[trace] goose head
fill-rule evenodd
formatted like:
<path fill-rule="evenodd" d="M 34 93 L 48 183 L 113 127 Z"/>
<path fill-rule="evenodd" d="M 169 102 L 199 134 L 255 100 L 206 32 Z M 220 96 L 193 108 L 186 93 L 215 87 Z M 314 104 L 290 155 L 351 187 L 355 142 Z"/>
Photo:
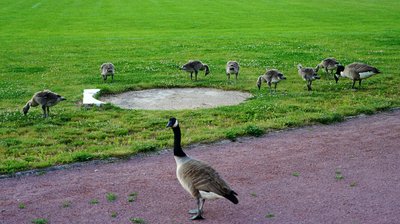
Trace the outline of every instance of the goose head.
<path fill-rule="evenodd" d="M 278 73 L 277 76 L 279 80 L 285 80 L 286 78 L 282 73 Z"/>
<path fill-rule="evenodd" d="M 340 76 L 343 76 L 343 74 L 342 74 L 345 68 L 344 66 L 339 64 L 337 67 L 337 68 L 336 72 L 334 76 L 336 83 L 338 82 Z"/>
<path fill-rule="evenodd" d="M 169 120 L 169 121 L 166 127 L 168 128 L 169 127 L 174 128 L 178 127 L 179 123 L 177 119 L 173 117 L 172 116 Z"/>
<path fill-rule="evenodd" d="M 62 95 L 57 95 L 57 100 L 58 102 L 66 100 L 67 99 L 61 96 Z"/>

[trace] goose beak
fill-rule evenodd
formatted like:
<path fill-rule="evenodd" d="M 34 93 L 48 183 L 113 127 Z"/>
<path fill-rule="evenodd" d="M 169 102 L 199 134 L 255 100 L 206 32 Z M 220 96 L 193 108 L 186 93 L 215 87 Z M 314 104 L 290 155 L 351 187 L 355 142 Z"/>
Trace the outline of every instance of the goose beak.
<path fill-rule="evenodd" d="M 170 120 L 167 125 L 166 128 L 170 127 L 174 127 L 173 126 L 175 122 L 171 120 Z"/>

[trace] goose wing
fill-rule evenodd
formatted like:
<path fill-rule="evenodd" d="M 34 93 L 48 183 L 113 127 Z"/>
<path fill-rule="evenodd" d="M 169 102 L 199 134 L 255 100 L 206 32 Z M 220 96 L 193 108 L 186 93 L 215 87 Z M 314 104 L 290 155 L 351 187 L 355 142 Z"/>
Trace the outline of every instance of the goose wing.
<path fill-rule="evenodd" d="M 34 98 L 39 104 L 44 105 L 51 104 L 55 102 L 57 102 L 57 100 L 60 96 L 48 90 L 46 90 L 36 93 Z"/>
<path fill-rule="evenodd" d="M 380 71 L 376 68 L 366 64 L 362 63 L 354 63 L 348 66 L 358 73 L 371 72 L 376 73 L 380 73 Z"/>
<path fill-rule="evenodd" d="M 182 178 L 191 184 L 193 190 L 198 191 L 212 192 L 221 196 L 229 195 L 232 191 L 228 185 L 211 166 L 201 161 L 195 160 L 191 160 L 182 166 L 181 171 Z"/>

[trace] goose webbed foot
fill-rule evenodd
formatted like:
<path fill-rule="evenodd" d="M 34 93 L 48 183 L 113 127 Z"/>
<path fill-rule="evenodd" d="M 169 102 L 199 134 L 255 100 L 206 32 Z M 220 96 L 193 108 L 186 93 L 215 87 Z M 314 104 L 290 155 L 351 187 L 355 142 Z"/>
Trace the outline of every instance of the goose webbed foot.
<path fill-rule="evenodd" d="M 198 214 L 190 218 L 192 220 L 200 220 L 204 219 L 200 213 L 198 213 Z"/>

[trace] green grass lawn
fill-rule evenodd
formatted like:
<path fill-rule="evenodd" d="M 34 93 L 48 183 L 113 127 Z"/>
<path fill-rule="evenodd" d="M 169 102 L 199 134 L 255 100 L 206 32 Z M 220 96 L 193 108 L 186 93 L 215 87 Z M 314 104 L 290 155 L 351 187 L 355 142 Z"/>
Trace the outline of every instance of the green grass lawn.
<path fill-rule="evenodd" d="M 176 116 L 181 122 L 184 145 L 199 142 L 209 142 L 225 138 L 232 139 L 244 135 L 255 135 L 272 130 L 317 123 L 329 123 L 342 120 L 346 116 L 379 111 L 400 106 L 399 88 L 400 34 L 400 3 L 396 0 L 302 1 L 298 0 L 276 1 L 263 0 L 247 1 L 174 1 L 98 0 L 94 1 L 62 0 L 58 1 L 40 0 L 15 1 L 1 0 L 0 5 L 0 44 L 0 173 L 11 173 L 22 170 L 113 156 L 123 157 L 137 153 L 172 147 L 173 137 L 171 130 L 165 128 L 169 116 Z M 160 87 L 164 88 L 183 87 L 210 87 L 251 92 L 255 96 L 240 105 L 211 109 L 168 111 L 123 110 L 109 105 L 99 108 L 84 108 L 80 106 L 84 88 L 101 88 L 103 93 L 110 93 Z M 384 73 L 365 80 L 360 91 L 351 91 L 351 80 L 341 79 L 338 84 L 320 72 L 323 79 L 313 82 L 313 93 L 307 92 L 305 83 L 297 74 L 296 64 L 315 67 L 322 59 L 332 55 L 345 65 L 355 61 L 368 63 L 380 69 Z M 21 115 L 21 109 L 34 93 L 44 89 L 49 89 L 65 96 L 67 100 L 52 108 L 50 118 L 44 119 L 40 108 L 32 108 L 27 116 Z M 266 66 L 279 69 L 288 79 L 278 84 L 278 92 L 274 95 L 269 95 L 265 84 L 259 92 L 256 86 L 256 78 L 265 71 Z M 176 68 L 190 59 L 199 59 L 211 66 L 211 75 L 204 77 L 202 72 L 197 82 L 192 82 L 187 74 Z M 225 65 L 228 60 L 236 60 L 242 65 L 238 82 L 228 82 L 225 73 Z M 116 67 L 115 82 L 102 83 L 99 68 L 101 63 L 111 61 Z"/>

